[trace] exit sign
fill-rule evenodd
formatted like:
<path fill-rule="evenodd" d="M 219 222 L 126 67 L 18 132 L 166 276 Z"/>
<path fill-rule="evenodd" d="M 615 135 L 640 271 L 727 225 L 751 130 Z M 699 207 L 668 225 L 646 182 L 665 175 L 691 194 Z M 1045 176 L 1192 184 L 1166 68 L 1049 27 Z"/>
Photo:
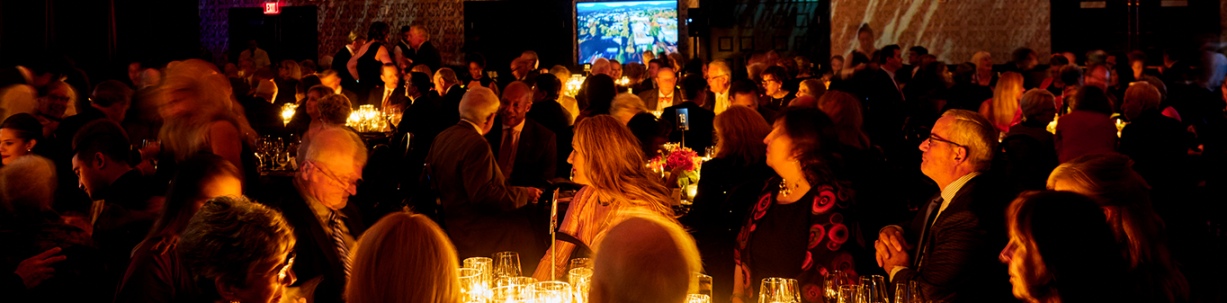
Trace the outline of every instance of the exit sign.
<path fill-rule="evenodd" d="M 264 14 L 269 15 L 276 15 L 280 13 L 280 7 L 279 2 L 268 2 L 264 3 Z"/>

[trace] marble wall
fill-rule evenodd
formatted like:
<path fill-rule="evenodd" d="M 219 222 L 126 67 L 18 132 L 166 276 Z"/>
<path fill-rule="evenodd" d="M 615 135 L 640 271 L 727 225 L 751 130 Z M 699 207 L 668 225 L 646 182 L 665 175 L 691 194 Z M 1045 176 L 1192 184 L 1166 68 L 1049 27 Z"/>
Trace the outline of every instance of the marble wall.
<path fill-rule="evenodd" d="M 891 44 L 898 44 L 905 49 L 917 45 L 924 46 L 940 60 L 950 63 L 970 61 L 972 55 L 977 51 L 983 50 L 991 52 L 995 63 L 1003 63 L 1009 60 L 1011 52 L 1016 48 L 1024 46 L 1036 50 L 1042 59 L 1051 51 L 1050 20 L 1050 0 L 831 0 L 831 54 L 848 54 L 856 45 L 856 32 L 861 23 L 868 23 L 876 34 L 875 46 L 879 48 Z"/>
<path fill-rule="evenodd" d="M 280 0 L 281 6 L 317 6 L 317 16 L 319 48 L 318 52 L 321 56 L 334 54 L 343 46 L 350 31 L 365 33 L 366 26 L 372 22 L 381 21 L 389 23 L 395 32 L 402 25 L 417 23 L 425 24 L 432 37 L 431 42 L 438 48 L 445 63 L 458 64 L 463 59 L 458 55 L 464 40 L 463 11 L 463 0 Z M 229 9 L 239 7 L 263 7 L 264 0 L 200 0 L 199 5 L 201 22 L 200 29 L 202 46 L 214 54 L 221 54 L 229 51 Z"/>

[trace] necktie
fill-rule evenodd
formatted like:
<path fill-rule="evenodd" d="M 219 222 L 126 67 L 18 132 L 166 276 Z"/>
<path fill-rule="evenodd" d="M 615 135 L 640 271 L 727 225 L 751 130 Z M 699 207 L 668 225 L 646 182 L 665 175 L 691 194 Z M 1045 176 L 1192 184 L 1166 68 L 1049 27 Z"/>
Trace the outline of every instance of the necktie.
<path fill-rule="evenodd" d="M 500 168 L 505 178 L 509 178 L 511 171 L 513 168 L 514 162 L 515 146 L 513 141 L 518 133 L 514 128 L 505 129 L 499 153 L 499 160 L 498 160 Z"/>
<path fill-rule="evenodd" d="M 943 201 L 943 199 L 939 196 L 930 202 L 926 209 L 926 220 L 921 232 L 921 236 L 919 239 L 919 245 L 914 262 L 918 268 L 922 265 L 927 249 L 929 242 L 931 227 L 935 222 L 934 222 L 939 212 L 939 208 Z"/>
<path fill-rule="evenodd" d="M 388 107 L 388 102 L 394 91 L 390 90 L 385 90 L 383 99 L 382 100 L 380 105 L 383 109 L 384 108 Z"/>
<path fill-rule="evenodd" d="M 329 227 L 331 231 L 331 236 L 338 254 L 338 257 L 342 263 L 346 277 L 349 277 L 351 266 L 351 261 L 349 257 L 349 248 L 346 244 L 342 228 L 343 224 L 341 217 L 334 211 L 329 215 Z"/>

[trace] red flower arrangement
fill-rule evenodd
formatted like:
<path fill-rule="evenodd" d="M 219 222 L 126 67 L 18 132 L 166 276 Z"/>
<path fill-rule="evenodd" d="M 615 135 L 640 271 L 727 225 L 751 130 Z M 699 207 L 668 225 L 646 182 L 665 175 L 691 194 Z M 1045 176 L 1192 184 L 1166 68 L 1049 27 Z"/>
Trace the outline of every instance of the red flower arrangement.
<path fill-rule="evenodd" d="M 681 148 L 668 154 L 668 157 L 665 164 L 665 168 L 671 171 L 680 169 L 682 171 L 690 171 L 695 169 L 695 162 L 698 157 L 696 152 L 688 148 Z"/>

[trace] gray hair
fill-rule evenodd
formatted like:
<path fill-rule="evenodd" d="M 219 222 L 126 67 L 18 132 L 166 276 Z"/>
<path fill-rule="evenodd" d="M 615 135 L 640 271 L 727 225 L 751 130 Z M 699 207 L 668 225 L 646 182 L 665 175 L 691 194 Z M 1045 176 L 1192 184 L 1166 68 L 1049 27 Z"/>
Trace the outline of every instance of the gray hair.
<path fill-rule="evenodd" d="M 318 118 L 332 125 L 345 125 L 352 111 L 351 101 L 345 96 L 340 94 L 334 94 L 330 91 L 318 100 L 315 105 L 318 110 L 319 116 Z"/>
<path fill-rule="evenodd" d="M 471 87 L 464 95 L 459 105 L 459 111 L 461 118 L 477 124 L 483 123 L 492 116 L 496 114 L 500 105 L 499 99 L 492 90 L 484 87 Z"/>
<path fill-rule="evenodd" d="M 951 123 L 952 132 L 947 139 L 967 147 L 969 159 L 974 167 L 974 171 L 983 171 L 988 169 L 991 165 L 993 155 L 996 149 L 998 133 L 995 127 L 984 117 L 976 112 L 958 109 L 953 109 L 945 112 L 941 117 L 950 117 L 954 119 Z"/>
<path fill-rule="evenodd" d="M 440 78 L 447 84 L 451 84 L 460 83 L 454 70 L 444 67 L 436 71 L 433 78 Z M 441 94 L 444 92 L 440 92 Z"/>
<path fill-rule="evenodd" d="M 13 214 L 27 214 L 49 209 L 54 198 L 56 187 L 56 179 L 55 166 L 51 160 L 37 155 L 29 155 L 19 157 L 0 169 L 0 202 L 3 202 L 4 210 Z"/>
<path fill-rule="evenodd" d="M 624 116 L 633 116 L 639 113 L 646 112 L 646 106 L 644 101 L 636 95 L 628 93 L 620 93 L 612 101 L 611 106 L 609 111 L 611 115 L 620 119 L 621 121 Z"/>
<path fill-rule="evenodd" d="M 726 62 L 722 60 L 716 60 L 708 63 L 708 74 L 712 73 L 712 71 L 717 70 L 721 70 L 731 77 L 732 73 L 730 68 Z"/>
<path fill-rule="evenodd" d="M 197 278 L 214 279 L 220 278 L 226 283 L 237 286 L 246 286 L 247 276 L 250 269 L 261 262 L 276 261 L 280 255 L 291 251 L 296 240 L 291 227 L 280 212 L 261 204 L 253 202 L 244 197 L 224 196 L 211 199 L 203 205 L 191 219 L 181 237 L 176 249 L 190 268 L 197 274 Z"/>
<path fill-rule="evenodd" d="M 310 139 L 305 142 L 303 147 L 299 151 L 300 155 L 298 157 L 303 162 L 317 162 L 326 156 L 341 154 L 342 155 L 351 155 L 355 165 L 365 165 L 368 156 L 365 142 L 355 133 L 347 128 L 339 127 L 328 127 L 313 135 Z"/>

